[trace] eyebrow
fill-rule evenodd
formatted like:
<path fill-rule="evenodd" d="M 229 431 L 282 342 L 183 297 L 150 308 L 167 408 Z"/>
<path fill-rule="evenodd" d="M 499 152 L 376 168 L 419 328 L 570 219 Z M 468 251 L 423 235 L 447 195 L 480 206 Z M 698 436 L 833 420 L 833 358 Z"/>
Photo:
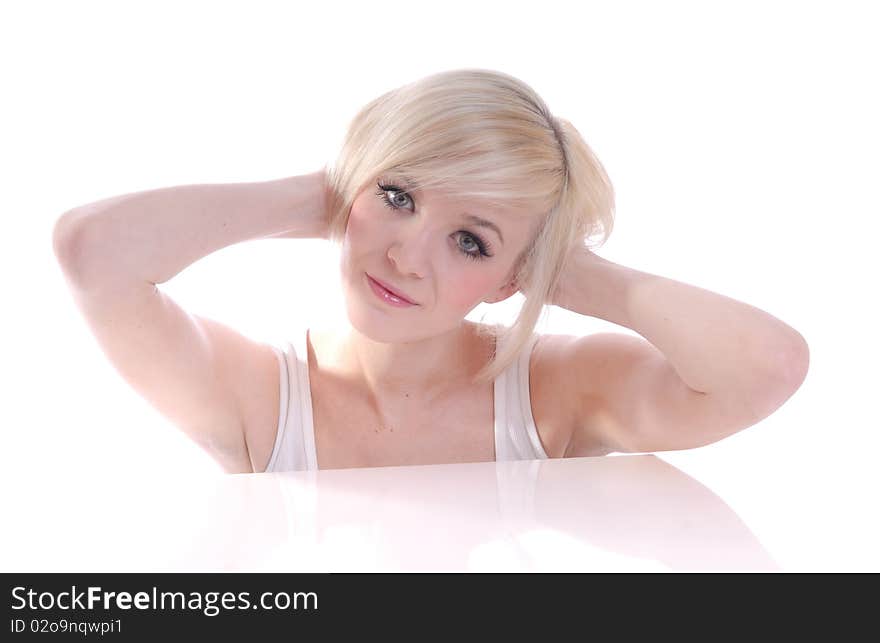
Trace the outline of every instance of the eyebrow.
<path fill-rule="evenodd" d="M 464 213 L 464 218 L 477 225 L 494 230 L 499 237 L 503 245 L 504 239 L 501 231 L 495 223 L 480 217 L 468 213 Z"/>

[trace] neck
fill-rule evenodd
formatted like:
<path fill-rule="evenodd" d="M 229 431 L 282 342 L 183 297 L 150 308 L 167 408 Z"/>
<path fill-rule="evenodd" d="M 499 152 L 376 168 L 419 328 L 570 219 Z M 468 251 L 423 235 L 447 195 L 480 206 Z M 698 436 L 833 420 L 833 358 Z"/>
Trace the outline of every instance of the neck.
<path fill-rule="evenodd" d="M 339 363 L 340 371 L 363 387 L 365 393 L 377 407 L 390 407 L 427 404 L 451 392 L 468 386 L 472 377 L 489 359 L 486 342 L 476 334 L 476 325 L 466 320 L 456 328 L 445 333 L 414 342 L 388 343 L 375 342 L 349 326 L 340 344 L 341 351 Z"/>

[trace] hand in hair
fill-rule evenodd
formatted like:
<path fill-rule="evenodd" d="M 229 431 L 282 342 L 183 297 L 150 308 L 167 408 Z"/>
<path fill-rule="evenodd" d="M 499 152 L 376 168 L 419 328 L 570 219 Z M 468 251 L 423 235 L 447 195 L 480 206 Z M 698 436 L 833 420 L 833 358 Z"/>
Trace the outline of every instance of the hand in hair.
<path fill-rule="evenodd" d="M 578 285 L 582 289 L 585 283 L 590 280 L 594 268 L 604 260 L 581 243 L 571 249 L 564 265 L 555 289 L 551 293 L 549 303 L 564 308 L 575 310 L 572 298 L 578 290 Z"/>

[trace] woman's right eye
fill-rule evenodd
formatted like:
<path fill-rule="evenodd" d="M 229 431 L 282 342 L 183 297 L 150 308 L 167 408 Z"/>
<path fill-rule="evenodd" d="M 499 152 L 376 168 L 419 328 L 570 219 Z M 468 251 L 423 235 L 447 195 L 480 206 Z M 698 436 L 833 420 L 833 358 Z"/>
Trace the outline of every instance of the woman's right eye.
<path fill-rule="evenodd" d="M 411 197 L 402 189 L 394 185 L 385 185 L 380 183 L 376 194 L 381 197 L 386 206 L 394 210 L 398 210 L 404 207 L 411 210 L 406 204 L 412 201 Z M 392 195 L 389 199 L 389 192 Z M 403 197 L 402 201 L 399 197 Z"/>

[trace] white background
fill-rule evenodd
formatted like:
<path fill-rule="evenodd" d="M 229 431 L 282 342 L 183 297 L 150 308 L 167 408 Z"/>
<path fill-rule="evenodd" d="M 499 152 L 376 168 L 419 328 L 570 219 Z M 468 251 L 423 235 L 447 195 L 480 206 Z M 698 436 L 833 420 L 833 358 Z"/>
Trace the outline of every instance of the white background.
<path fill-rule="evenodd" d="M 348 121 L 362 105 L 382 92 L 430 73 L 465 66 L 507 71 L 535 87 L 556 114 L 572 121 L 600 157 L 617 189 L 616 231 L 598 254 L 613 261 L 719 292 L 764 309 L 802 332 L 811 347 L 811 370 L 800 391 L 768 419 L 715 445 L 661 456 L 708 486 L 731 506 L 784 567 L 880 570 L 876 459 L 878 445 L 877 236 L 880 127 L 878 22 L 869 2 L 448 2 L 439 3 L 152 2 L 4 2 L 0 11 L 0 66 L 4 98 L 0 104 L 0 213 L 3 223 L 3 284 L 2 383 L 4 417 L 2 494 L 46 496 L 54 486 L 87 480 L 110 485 L 117 474 L 188 478 L 219 475 L 219 467 L 130 389 L 103 355 L 66 289 L 50 243 L 56 217 L 73 207 L 115 195 L 170 185 L 268 180 L 318 170 L 334 153 Z M 279 239 L 235 244 L 195 263 L 161 288 L 192 312 L 213 317 L 256 339 L 282 340 L 305 319 L 316 324 L 341 313 L 333 292 L 337 259 L 325 241 Z M 624 328 L 554 308 L 542 332 L 586 333 Z M 513 308 L 488 308 L 470 314 L 510 315 Z"/>

